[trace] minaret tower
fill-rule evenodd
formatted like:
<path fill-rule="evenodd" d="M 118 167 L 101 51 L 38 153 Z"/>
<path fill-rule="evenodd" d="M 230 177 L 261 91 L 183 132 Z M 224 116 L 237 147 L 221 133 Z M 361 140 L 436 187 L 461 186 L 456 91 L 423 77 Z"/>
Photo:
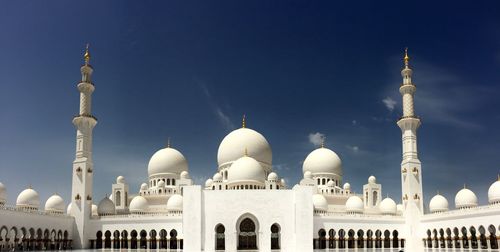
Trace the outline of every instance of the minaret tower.
<path fill-rule="evenodd" d="M 77 86 L 80 93 L 80 105 L 79 114 L 74 117 L 72 121 L 77 130 L 76 139 L 76 154 L 73 163 L 71 214 L 75 219 L 76 223 L 74 233 L 74 244 L 76 248 L 88 248 L 88 235 L 85 229 L 91 215 L 92 195 L 93 166 L 92 157 L 92 132 L 97 122 L 96 118 L 91 113 L 91 96 L 95 88 L 91 80 L 93 69 L 90 64 L 90 57 L 88 43 L 84 55 L 84 64 L 81 68 L 82 79 Z"/>
<path fill-rule="evenodd" d="M 408 251 L 423 251 L 422 242 L 418 233 L 420 222 L 420 218 L 423 214 L 422 176 L 421 169 L 421 163 L 418 158 L 417 143 L 417 130 L 421 124 L 420 119 L 414 115 L 414 94 L 416 90 L 416 86 L 412 82 L 412 71 L 409 66 L 409 57 L 406 48 L 405 50 L 404 63 L 405 65 L 401 72 L 403 78 L 403 82 L 399 89 L 402 96 L 403 112 L 403 116 L 399 119 L 397 123 L 402 132 L 402 158 L 401 167 L 402 191 L 403 211 L 408 229 L 407 230 L 407 244 L 405 247 L 411 249 Z"/>

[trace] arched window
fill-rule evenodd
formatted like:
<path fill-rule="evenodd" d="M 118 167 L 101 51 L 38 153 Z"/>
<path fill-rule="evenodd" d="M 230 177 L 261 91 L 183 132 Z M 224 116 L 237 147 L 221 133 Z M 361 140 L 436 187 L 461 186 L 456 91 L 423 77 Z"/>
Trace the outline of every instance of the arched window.
<path fill-rule="evenodd" d="M 273 185 L 271 183 L 270 187 L 271 191 L 273 189 Z"/>
<path fill-rule="evenodd" d="M 120 232 L 117 230 L 116 229 L 113 233 L 113 248 L 115 249 L 119 249 L 120 247 Z"/>
<path fill-rule="evenodd" d="M 254 222 L 250 218 L 246 218 L 241 221 L 241 222 L 239 226 L 238 239 L 238 250 L 257 250 L 257 239 L 256 226 Z"/>
<path fill-rule="evenodd" d="M 215 190 L 215 185 L 213 185 L 212 188 L 212 190 Z"/>
<path fill-rule="evenodd" d="M 156 180 L 153 181 L 154 186 L 156 186 Z"/>
<path fill-rule="evenodd" d="M 102 232 L 100 231 L 99 230 L 96 234 L 96 249 L 101 249 L 102 247 Z"/>
<path fill-rule="evenodd" d="M 105 236 L 104 244 L 104 248 L 111 248 L 111 233 L 108 229 L 108 231 L 106 231 L 104 236 Z"/>
<path fill-rule="evenodd" d="M 131 244 L 130 248 L 133 249 L 137 249 L 138 245 L 137 247 L 137 238 L 138 234 L 136 230 L 132 230 L 131 233 Z"/>
<path fill-rule="evenodd" d="M 215 244 L 215 250 L 225 250 L 225 228 L 222 224 L 218 224 L 215 229 L 216 233 L 215 238 L 216 239 Z"/>
<path fill-rule="evenodd" d="M 177 249 L 177 231 L 174 229 L 170 231 L 170 249 Z"/>
<path fill-rule="evenodd" d="M 377 200 L 378 194 L 377 190 L 376 192 L 375 190 L 373 193 L 373 197 L 372 201 L 373 199 L 372 206 L 376 206 L 377 202 L 378 198 Z"/>
<path fill-rule="evenodd" d="M 338 244 L 338 248 L 345 248 L 345 231 L 342 229 L 340 229 L 338 234 L 339 236 Z"/>
<path fill-rule="evenodd" d="M 168 177 L 166 184 L 166 185 L 170 185 L 170 179 Z"/>
<path fill-rule="evenodd" d="M 364 231 L 360 229 L 359 231 L 358 229 L 357 236 L 357 248 L 364 248 Z"/>
<path fill-rule="evenodd" d="M 355 233 L 352 229 L 348 231 L 348 248 L 354 248 L 355 246 L 354 237 Z"/>
<path fill-rule="evenodd" d="M 121 192 L 119 191 L 118 190 L 115 194 L 115 204 L 116 206 L 120 206 L 121 204 Z"/>
<path fill-rule="evenodd" d="M 322 180 L 322 185 L 325 185 L 326 183 L 326 179 L 324 177 Z"/>
<path fill-rule="evenodd" d="M 271 226 L 271 249 L 280 249 L 280 226 L 276 223 Z"/>
<path fill-rule="evenodd" d="M 156 230 L 151 230 L 149 234 L 150 238 L 149 243 L 149 249 L 157 249 L 157 245 L 156 238 L 157 235 Z"/>
<path fill-rule="evenodd" d="M 172 179 L 172 185 L 175 185 L 175 179 Z"/>
<path fill-rule="evenodd" d="M 493 249 L 499 249 L 498 242 L 496 235 L 496 230 L 495 226 L 491 225 L 488 228 L 489 233 L 490 247 Z"/>
<path fill-rule="evenodd" d="M 147 249 L 147 232 L 145 230 L 141 230 L 140 233 L 140 248 L 143 249 Z"/>
<path fill-rule="evenodd" d="M 121 246 L 122 250 L 123 248 L 128 249 L 128 234 L 126 230 L 123 230 L 121 233 Z"/>
<path fill-rule="evenodd" d="M 334 229 L 330 229 L 328 233 L 329 239 L 328 238 L 329 242 L 328 241 L 329 245 L 328 247 L 330 248 L 334 248 L 336 247 L 335 244 L 335 231 Z"/>

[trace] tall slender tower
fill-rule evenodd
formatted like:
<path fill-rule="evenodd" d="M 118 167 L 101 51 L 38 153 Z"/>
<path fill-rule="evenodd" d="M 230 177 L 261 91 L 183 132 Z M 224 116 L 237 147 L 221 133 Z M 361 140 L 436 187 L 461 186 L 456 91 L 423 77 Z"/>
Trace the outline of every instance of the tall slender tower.
<path fill-rule="evenodd" d="M 407 226 L 407 244 L 405 247 L 412 251 L 421 251 L 423 248 L 422 242 L 419 236 L 419 232 L 420 218 L 423 214 L 422 176 L 421 173 L 421 163 L 418 158 L 417 143 L 417 130 L 421 124 L 420 119 L 414 115 L 414 94 L 416 90 L 416 86 L 412 82 L 412 71 L 409 66 L 409 57 L 406 48 L 405 50 L 404 63 L 405 65 L 401 72 L 403 78 L 403 82 L 399 89 L 402 96 L 403 112 L 403 116 L 399 119 L 397 123 L 402 132 L 402 158 L 401 167 L 402 189 L 402 195 L 404 214 Z"/>
<path fill-rule="evenodd" d="M 77 86 L 80 93 L 80 107 L 79 114 L 73 118 L 72 122 L 75 126 L 77 130 L 76 139 L 76 152 L 75 159 L 73 163 L 71 214 L 75 219 L 76 223 L 74 233 L 74 244 L 76 248 L 88 248 L 88 238 L 85 229 L 91 215 L 93 174 L 92 149 L 92 132 L 97 122 L 96 118 L 91 113 L 91 96 L 95 88 L 91 80 L 93 69 L 89 63 L 90 59 L 88 43 L 84 55 L 84 64 L 81 68 L 82 79 Z"/>

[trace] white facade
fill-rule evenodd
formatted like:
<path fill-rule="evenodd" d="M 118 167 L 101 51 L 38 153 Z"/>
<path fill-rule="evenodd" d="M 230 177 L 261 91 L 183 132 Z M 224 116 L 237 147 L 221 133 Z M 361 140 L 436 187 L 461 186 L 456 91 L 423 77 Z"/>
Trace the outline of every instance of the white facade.
<path fill-rule="evenodd" d="M 400 171 L 402 188 L 401 205 L 392 199 L 382 197 L 382 185 L 371 175 L 359 194 L 354 194 L 350 184 L 343 181 L 344 170 L 341 159 L 334 151 L 322 146 L 304 157 L 303 179 L 290 189 L 274 170 L 273 172 L 271 146 L 262 134 L 246 127 L 245 119 L 241 128 L 230 132 L 221 142 L 218 151 L 216 173 L 202 185 L 194 185 L 189 173 L 188 161 L 181 152 L 168 145 L 154 153 L 148 164 L 148 177 L 139 188 L 130 188 L 123 176 L 117 176 L 116 183 L 110 186 L 110 196 L 99 200 L 93 198 L 92 131 L 98 120 L 91 114 L 91 96 L 95 88 L 91 81 L 92 69 L 88 47 L 85 53 L 85 64 L 81 67 L 82 78 L 77 87 L 80 93 L 80 112 L 72 121 L 77 130 L 75 159 L 73 163 L 72 196 L 66 209 L 62 198 L 55 194 L 47 200 L 43 210 L 36 190 L 29 188 L 20 193 L 15 206 L 10 206 L 6 199 L 7 187 L 0 183 L 0 249 L 13 249 L 124 248 L 135 249 L 142 248 L 193 251 L 232 251 L 245 250 L 274 251 L 298 251 L 386 248 L 403 249 L 407 251 L 422 251 L 425 247 L 442 248 L 498 248 L 500 221 L 500 180 L 493 183 L 488 192 L 489 205 L 478 207 L 476 194 L 465 188 L 459 191 L 454 201 L 456 210 L 451 207 L 447 199 L 439 194 L 430 200 L 430 213 L 425 213 L 422 183 L 422 165 L 418 158 L 417 135 L 420 120 L 415 114 L 413 99 L 416 89 L 411 80 L 412 72 L 409 66 L 409 56 L 405 53 L 400 90 L 403 102 L 403 116 L 397 123 L 402 133 L 402 162 Z"/>

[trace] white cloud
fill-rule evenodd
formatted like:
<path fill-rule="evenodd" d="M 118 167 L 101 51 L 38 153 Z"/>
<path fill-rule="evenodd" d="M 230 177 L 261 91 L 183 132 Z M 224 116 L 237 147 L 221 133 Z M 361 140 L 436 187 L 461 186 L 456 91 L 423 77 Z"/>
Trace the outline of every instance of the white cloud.
<path fill-rule="evenodd" d="M 359 153 L 359 146 L 355 146 L 347 145 L 346 147 L 353 152 L 357 153 L 358 151 Z"/>
<path fill-rule="evenodd" d="M 356 120 L 352 120 L 352 125 L 355 126 L 358 124 Z"/>
<path fill-rule="evenodd" d="M 310 133 L 308 137 L 310 143 L 311 143 L 315 146 L 322 146 L 320 145 L 324 142 L 325 136 L 324 134 L 317 132 L 315 133 Z"/>
<path fill-rule="evenodd" d="M 198 83 L 207 99 L 210 106 L 217 118 L 226 129 L 231 130 L 235 128 L 234 124 L 232 122 L 229 117 L 223 111 L 219 105 L 218 105 L 213 97 L 210 92 L 207 86 L 204 82 L 199 80 L 194 80 Z"/>
<path fill-rule="evenodd" d="M 386 97 L 386 98 L 382 100 L 382 101 L 388 110 L 391 112 L 395 109 L 395 106 L 397 103 L 395 100 L 390 97 Z"/>

